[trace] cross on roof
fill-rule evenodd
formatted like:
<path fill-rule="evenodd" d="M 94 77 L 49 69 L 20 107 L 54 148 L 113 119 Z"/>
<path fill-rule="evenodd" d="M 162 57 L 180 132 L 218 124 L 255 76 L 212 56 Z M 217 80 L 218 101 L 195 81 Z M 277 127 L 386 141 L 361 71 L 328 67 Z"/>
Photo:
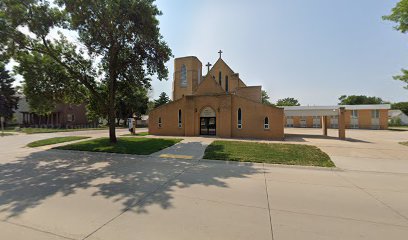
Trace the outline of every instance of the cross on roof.
<path fill-rule="evenodd" d="M 208 69 L 208 73 L 210 70 L 210 66 L 211 66 L 213 65 L 208 62 L 206 65 Z"/>
<path fill-rule="evenodd" d="M 221 59 L 222 52 L 223 53 L 221 49 L 218 53 L 219 53 Z"/>

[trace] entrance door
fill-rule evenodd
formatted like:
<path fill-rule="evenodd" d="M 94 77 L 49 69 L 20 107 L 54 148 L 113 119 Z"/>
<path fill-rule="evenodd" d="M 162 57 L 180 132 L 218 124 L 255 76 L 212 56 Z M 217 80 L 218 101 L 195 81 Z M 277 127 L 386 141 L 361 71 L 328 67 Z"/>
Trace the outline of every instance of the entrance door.
<path fill-rule="evenodd" d="M 359 128 L 358 111 L 356 110 L 352 110 L 351 112 L 350 127 L 351 128 Z"/>
<path fill-rule="evenodd" d="M 200 135 L 216 135 L 216 118 L 214 117 L 201 117 L 200 120 Z"/>
<path fill-rule="evenodd" d="M 286 127 L 293 127 L 293 117 L 289 116 L 286 118 Z"/>
<path fill-rule="evenodd" d="M 321 121 L 320 116 L 313 116 L 313 128 L 321 128 Z"/>
<path fill-rule="evenodd" d="M 380 114 L 379 110 L 372 110 L 371 113 L 371 128 L 374 129 L 380 129 Z"/>
<path fill-rule="evenodd" d="M 331 128 L 336 128 L 337 130 L 338 126 L 338 116 L 331 116 L 330 118 L 330 122 Z"/>

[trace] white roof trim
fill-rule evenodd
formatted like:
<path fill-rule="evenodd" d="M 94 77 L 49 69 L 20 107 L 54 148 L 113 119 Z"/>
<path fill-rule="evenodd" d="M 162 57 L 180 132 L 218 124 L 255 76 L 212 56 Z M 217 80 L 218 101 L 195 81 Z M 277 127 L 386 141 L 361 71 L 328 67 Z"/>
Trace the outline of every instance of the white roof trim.
<path fill-rule="evenodd" d="M 371 105 L 344 105 L 324 106 L 287 106 L 283 107 L 285 111 L 298 110 L 333 110 L 338 109 L 341 107 L 345 107 L 346 110 L 366 110 L 385 109 L 390 109 L 392 105 L 388 104 L 373 104 Z"/>
<path fill-rule="evenodd" d="M 340 107 L 344 107 L 347 110 L 367 110 L 386 109 L 390 109 L 390 104 L 377 104 L 375 105 L 345 105 L 323 106 L 287 106 L 283 107 L 284 109 L 285 116 L 335 116 L 339 115 L 339 111 Z"/>

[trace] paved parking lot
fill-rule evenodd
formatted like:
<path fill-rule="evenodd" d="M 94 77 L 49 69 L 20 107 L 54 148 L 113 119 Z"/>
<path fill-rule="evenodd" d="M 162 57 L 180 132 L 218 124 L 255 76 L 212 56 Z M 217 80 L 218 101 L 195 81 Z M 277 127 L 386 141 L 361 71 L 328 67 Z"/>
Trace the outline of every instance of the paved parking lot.
<path fill-rule="evenodd" d="M 183 148 L 197 154 L 194 159 L 176 159 L 159 157 L 163 153 L 144 156 L 78 152 L 23 148 L 28 142 L 53 136 L 72 135 L 88 135 L 96 137 L 107 133 L 101 131 L 12 136 L 0 138 L 0 239 L 230 239 L 406 239 L 408 230 L 408 147 L 398 145 L 399 141 L 408 140 L 408 132 L 353 130 L 348 132 L 349 141 L 340 141 L 334 138 L 336 131 L 329 131 L 330 138 L 318 137 L 319 129 L 287 129 L 287 142 L 317 145 L 330 155 L 339 169 L 326 169 L 306 167 L 292 167 L 258 164 L 233 163 L 220 161 L 199 160 L 202 150 L 213 140 L 208 138 L 189 138 L 167 151 L 172 154 L 183 155 Z"/>

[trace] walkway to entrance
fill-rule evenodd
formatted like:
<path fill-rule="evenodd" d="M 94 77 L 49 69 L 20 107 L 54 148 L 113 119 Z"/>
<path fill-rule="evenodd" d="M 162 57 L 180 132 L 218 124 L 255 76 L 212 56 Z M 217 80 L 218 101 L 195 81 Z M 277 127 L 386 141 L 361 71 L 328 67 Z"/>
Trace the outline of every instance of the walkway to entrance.
<path fill-rule="evenodd" d="M 167 158 L 171 158 L 192 159 L 200 159 L 203 157 L 206 147 L 214 141 L 214 138 L 192 137 L 188 137 L 179 143 L 155 153 L 151 155 L 154 156 Z"/>

